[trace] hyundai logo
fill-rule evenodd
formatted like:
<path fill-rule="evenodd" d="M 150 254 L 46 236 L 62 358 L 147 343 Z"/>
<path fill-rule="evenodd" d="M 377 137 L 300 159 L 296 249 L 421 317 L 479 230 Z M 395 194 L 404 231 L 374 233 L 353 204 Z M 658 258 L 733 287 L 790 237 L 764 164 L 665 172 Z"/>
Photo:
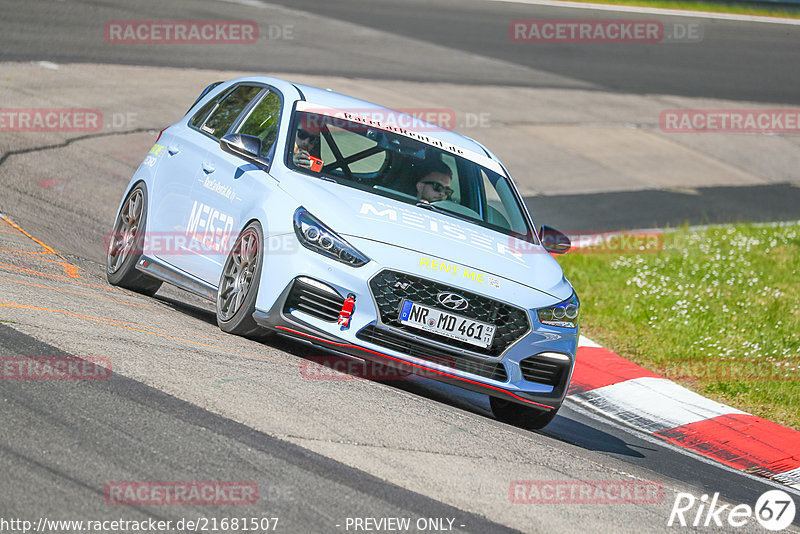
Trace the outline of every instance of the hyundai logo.
<path fill-rule="evenodd" d="M 437 299 L 443 306 L 456 311 L 464 310 L 470 305 L 467 299 L 457 294 L 449 292 L 442 292 L 437 295 Z"/>

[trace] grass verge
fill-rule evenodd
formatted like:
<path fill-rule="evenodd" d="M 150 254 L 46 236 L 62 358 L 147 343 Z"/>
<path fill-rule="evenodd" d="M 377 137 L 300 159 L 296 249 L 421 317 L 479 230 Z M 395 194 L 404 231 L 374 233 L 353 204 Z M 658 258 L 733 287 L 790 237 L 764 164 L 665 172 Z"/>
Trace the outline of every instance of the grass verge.
<path fill-rule="evenodd" d="M 582 303 L 582 333 L 618 354 L 706 396 L 762 417 L 800 430 L 800 239 L 800 224 L 785 225 L 740 224 L 699 229 L 681 228 L 665 234 L 661 252 L 623 255 L 571 253 L 559 258 L 567 276 L 576 288 Z"/>
<path fill-rule="evenodd" d="M 744 3 L 713 2 L 673 0 L 611 0 L 607 1 L 599 0 L 570 0 L 585 3 L 595 3 L 656 8 L 711 12 L 758 16 L 767 16 L 785 18 L 800 18 L 800 10 L 788 6 L 777 4 L 773 6 L 771 5 Z"/>

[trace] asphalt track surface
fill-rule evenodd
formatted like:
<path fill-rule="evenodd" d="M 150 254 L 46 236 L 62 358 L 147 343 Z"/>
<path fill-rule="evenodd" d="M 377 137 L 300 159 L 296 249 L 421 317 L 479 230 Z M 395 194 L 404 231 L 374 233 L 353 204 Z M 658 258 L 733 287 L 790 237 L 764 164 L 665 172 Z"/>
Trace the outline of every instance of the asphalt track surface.
<path fill-rule="evenodd" d="M 698 188 L 690 192 L 661 190 L 597 193 L 589 195 L 560 195 L 525 198 L 531 212 L 536 214 L 537 220 L 545 221 L 563 231 L 606 230 L 619 230 L 635 228 L 652 228 L 679 227 L 684 224 L 696 225 L 747 222 L 793 221 L 800 219 L 800 188 L 790 184 L 774 184 L 772 185 Z"/>
<path fill-rule="evenodd" d="M 723 468 L 611 423 L 568 404 L 545 430 L 536 433 L 494 421 L 482 396 L 422 379 L 389 383 L 360 380 L 310 381 L 302 372 L 323 354 L 293 341 L 276 339 L 264 344 L 218 333 L 209 304 L 166 287 L 155 300 L 106 287 L 101 264 L 70 255 L 67 259 L 41 252 L 41 246 L 6 223 L 0 225 L 3 295 L 0 305 L 0 347 L 4 356 L 77 358 L 105 354 L 115 371 L 107 381 L 0 381 L 3 432 L 0 441 L 0 463 L 3 473 L 0 507 L 5 518 L 164 520 L 241 515 L 241 508 L 189 506 L 110 506 L 103 501 L 104 485 L 114 481 L 252 481 L 259 485 L 260 500 L 244 512 L 249 517 L 279 517 L 282 532 L 338 532 L 348 517 L 451 517 L 459 532 L 607 531 L 642 532 L 663 530 L 676 491 L 699 495 L 719 492 L 726 503 L 748 503 L 773 486 L 761 479 Z M 514 480 L 649 480 L 664 486 L 664 501 L 651 506 L 566 504 L 534 506 L 508 502 L 508 485 Z M 482 503 L 463 502 L 473 498 L 500 502 L 500 510 Z M 89 221 L 90 233 L 103 231 Z"/>
<path fill-rule="evenodd" d="M 701 23 L 704 31 L 702 43 L 663 45 L 659 44 L 587 46 L 583 44 L 540 45 L 532 51 L 530 46 L 509 43 L 508 26 L 511 19 L 610 18 L 609 13 L 477 0 L 380 0 L 372 1 L 278 0 L 274 2 L 244 1 L 218 4 L 185 0 L 149 4 L 116 2 L 26 2 L 22 0 L 3 0 L 4 44 L 0 59 L 18 61 L 46 59 L 59 62 L 82 61 L 206 68 L 308 73 L 395 78 L 412 80 L 570 87 L 581 85 L 630 93 L 669 94 L 800 105 L 800 70 L 796 68 L 797 50 L 800 45 L 800 27 L 675 17 L 656 17 L 621 13 L 612 17 L 620 19 L 658 19 L 668 23 Z M 229 51 L 215 51 L 202 47 L 177 53 L 158 53 L 154 46 L 110 47 L 92 30 L 112 19 L 153 19 L 256 18 L 277 26 L 296 23 L 293 13 L 276 8 L 281 5 L 308 13 L 317 24 L 295 35 L 290 50 L 284 51 L 276 40 L 269 53 L 242 50 L 233 60 Z M 331 36 L 327 28 L 332 20 L 356 25 L 363 32 L 382 31 L 456 50 L 487 56 L 505 64 L 525 66 L 545 73 L 538 77 L 508 69 L 505 73 L 480 69 L 450 69 L 446 52 L 414 69 L 399 70 L 395 61 L 389 61 L 385 50 L 358 50 L 359 32 Z M 46 28 L 49 39 L 36 38 Z"/>
<path fill-rule="evenodd" d="M 10 440 L 2 444 L 4 479 L 3 516 L 28 517 L 32 514 L 53 518 L 62 513 L 75 514 L 78 503 L 102 500 L 105 480 L 127 480 L 131 471 L 161 480 L 179 480 L 189 465 L 197 480 L 214 480 L 222 472 L 227 480 L 239 481 L 259 479 L 269 481 L 260 485 L 260 500 L 246 512 L 251 517 L 279 518 L 280 530 L 316 532 L 332 531 L 342 510 L 350 516 L 370 516 L 376 509 L 388 517 L 452 517 L 463 532 L 513 532 L 509 528 L 391 484 L 287 442 L 275 438 L 209 412 L 133 380 L 117 375 L 108 380 L 79 382 L 67 381 L 55 386 L 22 381 L 3 385 L 3 427 Z M 30 357 L 75 357 L 5 326 L 0 326 L 0 347 L 4 353 Z M 195 515 L 197 510 L 174 508 L 152 513 L 135 508 L 129 519 L 177 520 Z M 71 494 L 62 510 L 52 488 L 69 488 Z M 61 458 L 56 465 L 37 457 L 34 451 L 40 450 L 48 443 L 47 454 Z M 325 496 L 312 506 L 304 500 Z M 238 511 L 232 507 L 226 512 L 235 517 Z M 81 451 L 69 450 L 75 444 Z"/>
<path fill-rule="evenodd" d="M 493 421 L 484 398 L 420 379 L 391 383 L 357 380 L 318 382 L 304 380 L 297 371 L 320 355 L 305 346 L 279 339 L 261 343 L 222 335 L 207 304 L 177 290 L 163 288 L 155 300 L 111 289 L 104 281 L 102 246 L 124 184 L 108 170 L 132 173 L 137 163 L 119 158 L 120 149 L 153 141 L 145 132 L 124 138 L 123 144 L 78 142 L 63 148 L 30 151 L 1 159 L 0 209 L 34 237 L 56 248 L 57 256 L 6 223 L 0 222 L 0 351 L 5 356 L 109 356 L 116 368 L 109 381 L 53 382 L 0 381 L 0 515 L 5 518 L 135 519 L 241 515 L 241 510 L 206 507 L 108 506 L 103 499 L 104 484 L 116 480 L 252 480 L 259 484 L 261 498 L 245 515 L 280 517 L 281 532 L 342 532 L 345 517 L 451 517 L 459 531 L 663 532 L 676 492 L 720 493 L 727 503 L 751 503 L 773 484 L 715 465 L 568 405 L 544 431 L 532 432 Z M 547 84 L 681 94 L 797 104 L 797 30 L 770 25 L 720 24 L 722 40 L 711 40 L 704 52 L 687 57 L 678 49 L 560 50 L 560 58 L 534 57 L 485 42 L 486 25 L 517 18 L 575 16 L 563 10 L 480 2 L 448 3 L 376 2 L 369 11 L 347 1 L 333 5 L 300 1 L 291 7 L 307 9 L 322 21 L 329 17 L 437 43 L 443 52 L 413 74 L 403 63 L 380 64 L 381 52 L 353 61 L 333 53 L 322 58 L 323 43 L 305 35 L 310 50 L 290 50 L 269 57 L 269 70 L 408 79 L 437 77 L 462 83 L 487 83 L 487 73 L 445 69 L 448 48 L 496 54 L 504 84 Z M 145 48 L 112 49 L 88 34 L 86 29 L 110 19 L 209 19 L 237 13 L 248 19 L 251 8 L 215 2 L 178 2 L 144 6 L 120 2 L 2 2 L 4 31 L 0 59 L 264 69 L 265 59 L 242 54 L 235 65 L 222 53 L 189 49 L 177 55 Z M 665 501 L 656 505 L 521 505 L 508 502 L 509 482 L 534 479 L 607 480 L 653 480 L 665 487 Z M 797 218 L 786 191 L 771 189 L 726 192 L 724 187 L 702 192 L 695 207 L 679 196 L 673 200 L 699 223 L 725 218 Z M 51 178 L 61 169 L 91 157 L 76 199 L 30 193 L 27 184 Z M 645 195 L 664 195 L 648 208 L 650 218 L 670 222 L 668 210 L 652 211 L 678 192 L 593 194 L 592 199 L 612 205 L 621 194 L 642 204 Z M 576 198 L 550 196 L 554 216 L 576 207 Z M 649 220 L 610 217 L 602 228 L 650 225 Z M 741 194 L 772 199 L 768 208 L 748 212 Z M 542 75 L 528 80 L 509 64 L 533 65 Z M 330 47 L 347 50 L 347 37 L 330 36 Z M 275 9 L 277 24 L 293 22 L 290 13 Z M 665 71 L 675 86 L 664 87 Z M 753 523 L 740 531 L 760 531 Z"/>
<path fill-rule="evenodd" d="M 422 0 L 401 0 L 379 1 L 366 11 L 358 1 L 326 2 L 322 0 L 277 0 L 279 4 L 438 44 L 458 50 L 464 50 L 578 80 L 604 89 L 634 93 L 658 93 L 752 101 L 798 104 L 800 98 L 792 83 L 800 81 L 800 71 L 786 68 L 796 57 L 800 34 L 797 27 L 772 28 L 765 24 L 732 23 L 680 17 L 655 17 L 667 24 L 700 23 L 704 29 L 703 42 L 699 44 L 677 44 L 670 46 L 586 46 L 582 44 L 542 46 L 534 51 L 520 42 L 509 47 L 508 26 L 510 19 L 590 19 L 598 16 L 611 17 L 608 13 L 509 3 L 451 0 L 433 3 Z M 647 15 L 617 13 L 612 18 L 625 19 L 648 19 Z"/>
<path fill-rule="evenodd" d="M 178 0 L 155 4 L 118 2 L 3 0 L 3 40 L 0 61 L 84 62 L 268 72 L 288 72 L 432 82 L 595 90 L 628 94 L 677 95 L 764 105 L 800 105 L 800 71 L 797 67 L 800 26 L 602 12 L 479 0 L 376 0 L 371 2 L 308 0 L 265 2 L 258 0 L 230 0 L 223 2 Z M 603 230 L 727 222 L 800 219 L 800 189 L 795 184 L 709 189 L 693 196 L 651 190 L 577 198 L 573 195 L 554 195 L 546 199 L 526 198 L 538 220 L 566 230 Z M 513 19 L 584 19 L 601 18 L 661 20 L 666 26 L 696 24 L 702 28 L 702 42 L 663 44 L 538 44 L 534 46 L 509 42 L 508 27 Z M 107 21 L 132 19 L 157 20 L 256 19 L 262 32 L 260 46 L 183 46 L 166 51 L 157 45 L 108 46 L 99 30 Z"/>

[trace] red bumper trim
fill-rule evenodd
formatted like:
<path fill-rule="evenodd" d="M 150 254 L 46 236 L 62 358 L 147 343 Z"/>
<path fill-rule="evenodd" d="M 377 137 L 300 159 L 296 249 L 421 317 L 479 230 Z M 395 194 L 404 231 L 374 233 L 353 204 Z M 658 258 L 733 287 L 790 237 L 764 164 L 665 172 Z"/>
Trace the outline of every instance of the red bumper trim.
<path fill-rule="evenodd" d="M 555 408 L 526 399 L 501 388 L 485 384 L 431 368 L 420 365 L 388 355 L 352 344 L 334 342 L 288 328 L 281 326 L 276 326 L 276 328 L 282 330 L 328 344 L 341 347 L 357 349 L 366 352 L 401 363 L 423 369 L 427 372 L 433 372 L 449 378 L 462 381 L 497 391 L 515 398 L 525 403 L 550 410 Z"/>

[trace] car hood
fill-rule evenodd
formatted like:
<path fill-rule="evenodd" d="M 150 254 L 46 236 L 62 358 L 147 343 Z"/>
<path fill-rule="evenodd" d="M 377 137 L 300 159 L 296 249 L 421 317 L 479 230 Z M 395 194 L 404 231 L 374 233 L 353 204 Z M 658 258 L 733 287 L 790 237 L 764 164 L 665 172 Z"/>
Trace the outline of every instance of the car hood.
<path fill-rule="evenodd" d="M 464 220 L 321 179 L 310 178 L 290 172 L 280 179 L 280 187 L 313 215 L 342 237 L 353 236 L 399 247 L 448 260 L 516 282 L 558 298 L 565 298 L 565 281 L 561 267 L 542 247 L 475 225 Z"/>

